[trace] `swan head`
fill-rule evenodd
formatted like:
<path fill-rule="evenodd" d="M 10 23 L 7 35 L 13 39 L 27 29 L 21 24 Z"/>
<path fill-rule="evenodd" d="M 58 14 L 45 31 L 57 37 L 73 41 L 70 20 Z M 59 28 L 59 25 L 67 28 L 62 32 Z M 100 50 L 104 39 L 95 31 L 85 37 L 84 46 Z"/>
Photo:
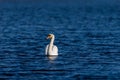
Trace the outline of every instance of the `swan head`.
<path fill-rule="evenodd" d="M 54 34 L 48 34 L 47 39 L 51 39 L 54 38 Z"/>

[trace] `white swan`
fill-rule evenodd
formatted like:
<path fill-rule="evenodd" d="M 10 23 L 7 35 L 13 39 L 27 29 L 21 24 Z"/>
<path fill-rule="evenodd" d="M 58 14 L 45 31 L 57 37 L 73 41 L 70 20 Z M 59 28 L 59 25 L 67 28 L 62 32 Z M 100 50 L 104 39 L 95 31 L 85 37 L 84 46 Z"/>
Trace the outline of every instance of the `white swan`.
<path fill-rule="evenodd" d="M 58 50 L 57 46 L 54 45 L 54 41 L 55 37 L 54 34 L 49 34 L 47 38 L 48 39 L 50 39 L 50 43 L 46 46 L 45 54 L 48 56 L 57 56 L 58 54 Z"/>

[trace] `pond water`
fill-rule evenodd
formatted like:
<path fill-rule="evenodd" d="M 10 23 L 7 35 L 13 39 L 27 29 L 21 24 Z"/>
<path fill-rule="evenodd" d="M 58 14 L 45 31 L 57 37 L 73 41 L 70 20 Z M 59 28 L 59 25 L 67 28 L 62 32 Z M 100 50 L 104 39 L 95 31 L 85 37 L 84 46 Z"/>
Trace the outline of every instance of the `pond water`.
<path fill-rule="evenodd" d="M 83 7 L 75 6 L 74 7 L 68 6 L 19 6 L 15 7 L 11 6 L 5 6 L 0 8 L 0 80 L 97 80 L 95 79 L 102 80 L 109 80 L 116 79 L 114 80 L 120 79 L 120 14 L 120 7 L 115 6 L 113 7 L 96 7 L 85 6 Z M 49 40 L 46 40 L 46 38 L 49 33 L 55 34 L 55 42 L 54 44 L 58 46 L 59 52 L 59 56 L 54 60 L 50 60 L 45 54 L 45 48 L 48 43 L 49 45 Z"/>

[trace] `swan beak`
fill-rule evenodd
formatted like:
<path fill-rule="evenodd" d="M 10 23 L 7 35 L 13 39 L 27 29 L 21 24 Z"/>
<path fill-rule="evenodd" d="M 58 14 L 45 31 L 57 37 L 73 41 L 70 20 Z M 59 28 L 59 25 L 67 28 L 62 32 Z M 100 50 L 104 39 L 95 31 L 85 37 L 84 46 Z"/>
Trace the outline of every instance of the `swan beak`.
<path fill-rule="evenodd" d="M 50 34 L 49 36 L 48 34 L 47 39 L 51 39 L 52 38 Z"/>
<path fill-rule="evenodd" d="M 50 39 L 49 35 L 46 39 Z"/>
<path fill-rule="evenodd" d="M 48 39 L 49 39 L 49 37 L 45 38 Z"/>

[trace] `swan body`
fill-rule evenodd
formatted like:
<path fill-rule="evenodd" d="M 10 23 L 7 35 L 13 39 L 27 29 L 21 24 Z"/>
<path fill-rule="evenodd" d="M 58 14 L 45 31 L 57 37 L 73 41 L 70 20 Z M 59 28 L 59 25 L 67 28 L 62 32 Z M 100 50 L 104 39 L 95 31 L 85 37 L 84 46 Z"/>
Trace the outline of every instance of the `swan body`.
<path fill-rule="evenodd" d="M 47 38 L 48 39 L 50 39 L 50 43 L 46 46 L 45 53 L 46 55 L 51 56 L 58 55 L 58 50 L 57 46 L 54 45 L 54 41 L 55 37 L 53 34 L 49 34 Z"/>

